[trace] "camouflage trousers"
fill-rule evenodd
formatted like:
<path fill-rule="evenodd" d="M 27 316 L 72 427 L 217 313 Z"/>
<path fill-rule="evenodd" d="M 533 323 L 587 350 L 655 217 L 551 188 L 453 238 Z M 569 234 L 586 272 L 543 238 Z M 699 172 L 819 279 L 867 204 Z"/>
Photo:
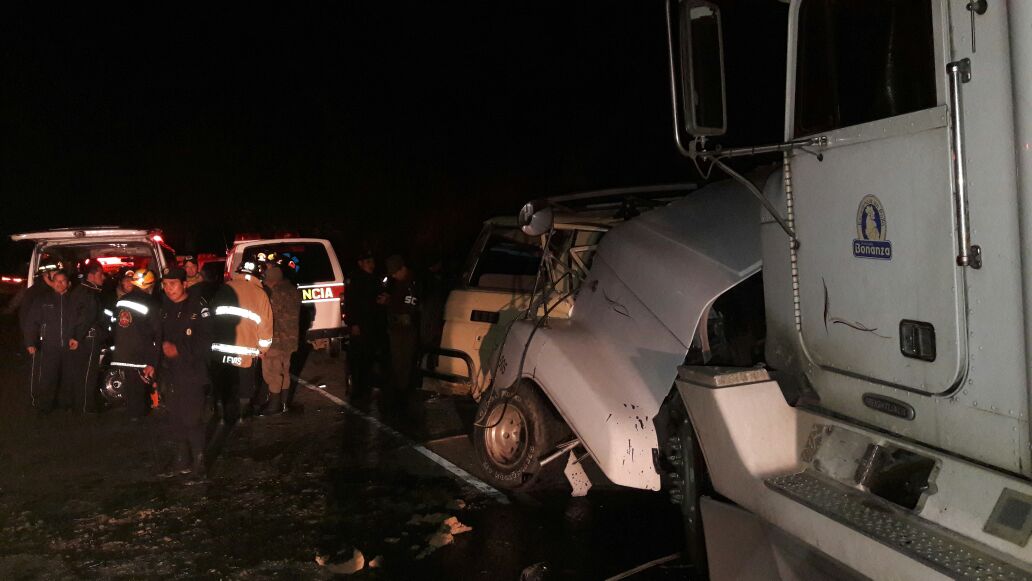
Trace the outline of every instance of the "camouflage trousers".
<path fill-rule="evenodd" d="M 263 377 L 268 386 L 270 394 L 277 394 L 281 392 L 289 391 L 291 383 L 290 371 L 291 353 L 277 350 L 271 350 L 263 356 L 261 365 Z"/>

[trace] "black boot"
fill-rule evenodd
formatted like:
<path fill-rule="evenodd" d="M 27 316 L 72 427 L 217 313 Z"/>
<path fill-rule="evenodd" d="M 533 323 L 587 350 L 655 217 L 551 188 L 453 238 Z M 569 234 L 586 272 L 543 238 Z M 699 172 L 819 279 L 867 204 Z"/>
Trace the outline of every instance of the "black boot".
<path fill-rule="evenodd" d="M 202 479 L 206 478 L 207 474 L 206 458 L 204 453 L 200 452 L 193 455 L 192 477 L 198 479 Z"/>
<path fill-rule="evenodd" d="M 171 455 L 164 458 L 168 461 L 163 464 L 163 470 L 157 474 L 161 478 L 170 478 L 175 476 L 180 473 L 184 469 L 188 470 L 190 465 L 189 446 L 184 443 L 177 443 L 172 446 Z"/>
<path fill-rule="evenodd" d="M 264 409 L 263 414 L 265 416 L 271 416 L 283 413 L 283 403 L 282 392 L 280 393 L 276 393 L 270 394 L 269 399 Z"/>
<path fill-rule="evenodd" d="M 254 412 L 250 399 L 239 399 L 240 412 L 239 421 L 241 422 L 253 416 L 253 410 Z"/>

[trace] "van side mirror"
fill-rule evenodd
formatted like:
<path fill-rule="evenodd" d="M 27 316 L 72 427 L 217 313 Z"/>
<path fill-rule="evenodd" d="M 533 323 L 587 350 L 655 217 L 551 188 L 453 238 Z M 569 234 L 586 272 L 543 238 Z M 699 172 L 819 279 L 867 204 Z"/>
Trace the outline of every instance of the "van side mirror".
<path fill-rule="evenodd" d="M 688 152 L 686 145 L 691 137 L 724 135 L 727 128 L 723 47 L 720 8 L 712 2 L 705 0 L 667 0 L 668 35 L 675 124 L 675 136 L 682 151 Z"/>

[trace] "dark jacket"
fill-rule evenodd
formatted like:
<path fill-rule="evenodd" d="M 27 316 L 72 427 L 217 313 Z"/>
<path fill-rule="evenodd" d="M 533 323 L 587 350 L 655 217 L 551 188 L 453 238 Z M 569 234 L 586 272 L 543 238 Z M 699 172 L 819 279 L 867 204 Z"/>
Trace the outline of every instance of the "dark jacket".
<path fill-rule="evenodd" d="M 367 334 L 386 331 L 386 308 L 376 303 L 377 296 L 386 291 L 383 281 L 375 275 L 358 269 L 350 278 L 345 290 L 345 308 L 347 325 L 358 325 L 362 333 Z"/>
<path fill-rule="evenodd" d="M 114 315 L 115 321 L 112 325 L 113 341 L 115 349 L 112 359 L 112 365 L 120 367 L 131 367 L 141 369 L 147 365 L 157 367 L 159 360 L 161 329 L 161 321 L 159 307 L 151 296 L 139 289 L 135 289 L 116 301 Z"/>
<path fill-rule="evenodd" d="M 187 293 L 187 299 L 177 304 L 164 296 L 162 303 L 161 314 L 162 342 L 170 342 L 175 346 L 179 356 L 170 359 L 162 354 L 160 380 L 183 386 L 189 385 L 199 387 L 209 383 L 207 367 L 210 356 L 213 339 L 212 317 L 206 300 L 198 294 Z"/>
<path fill-rule="evenodd" d="M 102 289 L 87 280 L 83 281 L 69 292 L 75 293 L 77 300 L 82 302 L 87 323 L 87 332 L 91 331 L 98 342 L 104 340 L 109 333 L 108 329 L 110 325 L 110 316 L 104 314 L 104 309 L 102 305 Z"/>
<path fill-rule="evenodd" d="M 37 291 L 32 298 L 31 303 L 27 305 L 21 320 L 23 339 L 25 346 L 42 346 L 46 348 L 62 347 L 67 348 L 70 339 L 82 340 L 89 329 L 88 306 L 81 295 L 70 290 L 62 295 L 45 286 L 45 291 Z"/>
<path fill-rule="evenodd" d="M 20 320 L 25 319 L 29 310 L 32 306 L 35 300 L 45 295 L 52 290 L 43 280 L 41 276 L 37 276 L 32 286 L 21 289 L 10 301 L 7 308 L 7 313 L 12 313 L 16 310 Z"/>
<path fill-rule="evenodd" d="M 390 296 L 388 305 L 389 319 L 392 326 L 409 326 L 418 327 L 422 306 L 422 285 L 412 276 L 409 280 L 401 281 L 391 278 L 389 282 L 389 290 Z"/>

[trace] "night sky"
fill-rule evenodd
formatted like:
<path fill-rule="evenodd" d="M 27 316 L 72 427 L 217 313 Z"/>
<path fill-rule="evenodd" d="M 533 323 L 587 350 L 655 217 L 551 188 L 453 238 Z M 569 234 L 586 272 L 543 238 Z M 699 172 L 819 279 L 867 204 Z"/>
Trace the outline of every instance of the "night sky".
<path fill-rule="evenodd" d="M 0 193 L 3 199 L 0 235 L 31 228 L 110 223 L 162 227 L 179 249 L 212 250 L 236 232 L 291 230 L 334 238 L 345 257 L 366 241 L 382 252 L 417 249 L 454 250 L 490 215 L 515 212 L 526 199 L 589 189 L 696 180 L 692 166 L 678 155 L 672 143 L 664 3 L 652 0 L 639 2 L 443 3 L 350 2 L 294 4 L 271 10 L 244 3 L 234 8 L 168 6 L 166 11 L 79 9 L 26 10 L 6 6 L 0 19 Z M 783 52 L 782 25 L 757 47 Z M 756 72 L 783 84 L 783 71 L 758 66 Z M 731 96 L 732 104 L 755 99 L 747 90 Z"/>

